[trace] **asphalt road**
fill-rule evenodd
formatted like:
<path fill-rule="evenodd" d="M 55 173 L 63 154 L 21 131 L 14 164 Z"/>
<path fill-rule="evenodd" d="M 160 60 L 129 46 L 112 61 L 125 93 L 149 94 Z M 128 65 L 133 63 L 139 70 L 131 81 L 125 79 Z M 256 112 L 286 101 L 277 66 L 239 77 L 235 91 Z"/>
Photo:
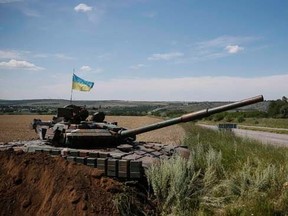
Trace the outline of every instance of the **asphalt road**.
<path fill-rule="evenodd" d="M 268 144 L 272 145 L 283 146 L 288 147 L 288 135 L 286 134 L 279 134 L 267 132 L 257 131 L 248 130 L 240 129 L 233 129 L 233 133 L 234 131 L 235 135 L 240 136 L 246 138 L 253 139 L 261 142 L 264 144 Z M 199 126 L 216 130 L 218 130 L 218 127 L 216 126 L 200 124 L 198 124 Z"/>

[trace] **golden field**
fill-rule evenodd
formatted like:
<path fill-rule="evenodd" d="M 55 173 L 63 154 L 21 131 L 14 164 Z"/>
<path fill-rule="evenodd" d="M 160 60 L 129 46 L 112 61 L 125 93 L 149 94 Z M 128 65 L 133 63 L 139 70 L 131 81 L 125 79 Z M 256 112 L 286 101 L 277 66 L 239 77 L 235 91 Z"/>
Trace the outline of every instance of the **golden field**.
<path fill-rule="evenodd" d="M 31 123 L 34 118 L 38 118 L 44 121 L 48 121 L 52 119 L 53 116 L 49 115 L 0 115 L 0 142 L 6 142 L 22 140 L 27 140 L 38 139 L 37 135 L 33 129 L 31 129 Z M 169 126 L 169 127 L 145 133 L 137 136 L 137 141 L 156 142 L 171 144 L 178 144 L 182 143 L 185 135 L 185 131 L 180 125 Z M 161 121 L 160 119 L 152 117 L 144 116 L 107 116 L 106 119 L 108 121 L 114 121 L 118 122 L 118 125 L 127 128 L 134 128 L 157 122 Z"/>

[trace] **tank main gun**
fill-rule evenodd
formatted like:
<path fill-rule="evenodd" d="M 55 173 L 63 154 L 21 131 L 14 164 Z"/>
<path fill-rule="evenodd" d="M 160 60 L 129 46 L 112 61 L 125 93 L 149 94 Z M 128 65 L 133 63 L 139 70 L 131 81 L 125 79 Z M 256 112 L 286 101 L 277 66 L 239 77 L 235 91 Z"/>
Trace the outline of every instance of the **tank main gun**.
<path fill-rule="evenodd" d="M 179 123 L 192 121 L 204 118 L 217 113 L 227 111 L 233 109 L 238 108 L 256 103 L 261 102 L 265 99 L 262 97 L 264 96 L 261 95 L 228 104 L 213 108 L 209 108 L 183 115 L 182 116 L 171 119 L 157 123 L 134 129 L 124 130 L 118 132 L 119 137 L 128 137 L 130 136 L 139 134 L 158 129 Z"/>

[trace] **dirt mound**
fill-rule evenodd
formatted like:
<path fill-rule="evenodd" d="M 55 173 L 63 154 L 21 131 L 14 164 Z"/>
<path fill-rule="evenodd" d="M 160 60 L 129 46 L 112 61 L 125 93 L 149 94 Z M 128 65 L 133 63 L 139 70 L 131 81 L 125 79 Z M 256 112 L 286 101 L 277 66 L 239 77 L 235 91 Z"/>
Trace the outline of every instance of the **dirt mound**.
<path fill-rule="evenodd" d="M 9 151 L 0 151 L 0 215 L 119 215 L 112 198 L 123 191 L 123 184 L 110 178 L 103 177 L 101 171 L 85 166 L 68 162 L 60 157 L 54 158 L 42 153 L 29 153 Z"/>

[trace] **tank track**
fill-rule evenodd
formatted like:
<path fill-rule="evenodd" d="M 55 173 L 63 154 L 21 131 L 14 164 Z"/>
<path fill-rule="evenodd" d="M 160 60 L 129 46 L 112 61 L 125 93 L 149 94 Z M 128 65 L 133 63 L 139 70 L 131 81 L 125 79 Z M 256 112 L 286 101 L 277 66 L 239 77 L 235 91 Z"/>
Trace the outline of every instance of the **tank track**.
<path fill-rule="evenodd" d="M 33 141 L 29 141 L 13 142 L 3 145 L 0 144 L 0 149 L 4 150 L 10 148 L 17 150 L 21 149 L 26 152 L 45 153 L 54 157 L 58 156 L 62 157 L 68 161 L 85 165 L 94 168 L 96 168 L 103 172 L 103 175 L 110 177 L 127 180 L 137 180 L 145 178 L 145 169 L 149 168 L 153 164 L 158 162 L 162 159 L 170 159 L 173 155 L 178 154 L 183 157 L 189 157 L 189 150 L 182 146 L 178 146 L 155 143 L 136 142 L 132 145 L 125 144 L 117 147 L 119 148 L 99 149 L 76 149 L 61 147 L 55 147 L 47 144 L 40 140 L 35 140 Z"/>

